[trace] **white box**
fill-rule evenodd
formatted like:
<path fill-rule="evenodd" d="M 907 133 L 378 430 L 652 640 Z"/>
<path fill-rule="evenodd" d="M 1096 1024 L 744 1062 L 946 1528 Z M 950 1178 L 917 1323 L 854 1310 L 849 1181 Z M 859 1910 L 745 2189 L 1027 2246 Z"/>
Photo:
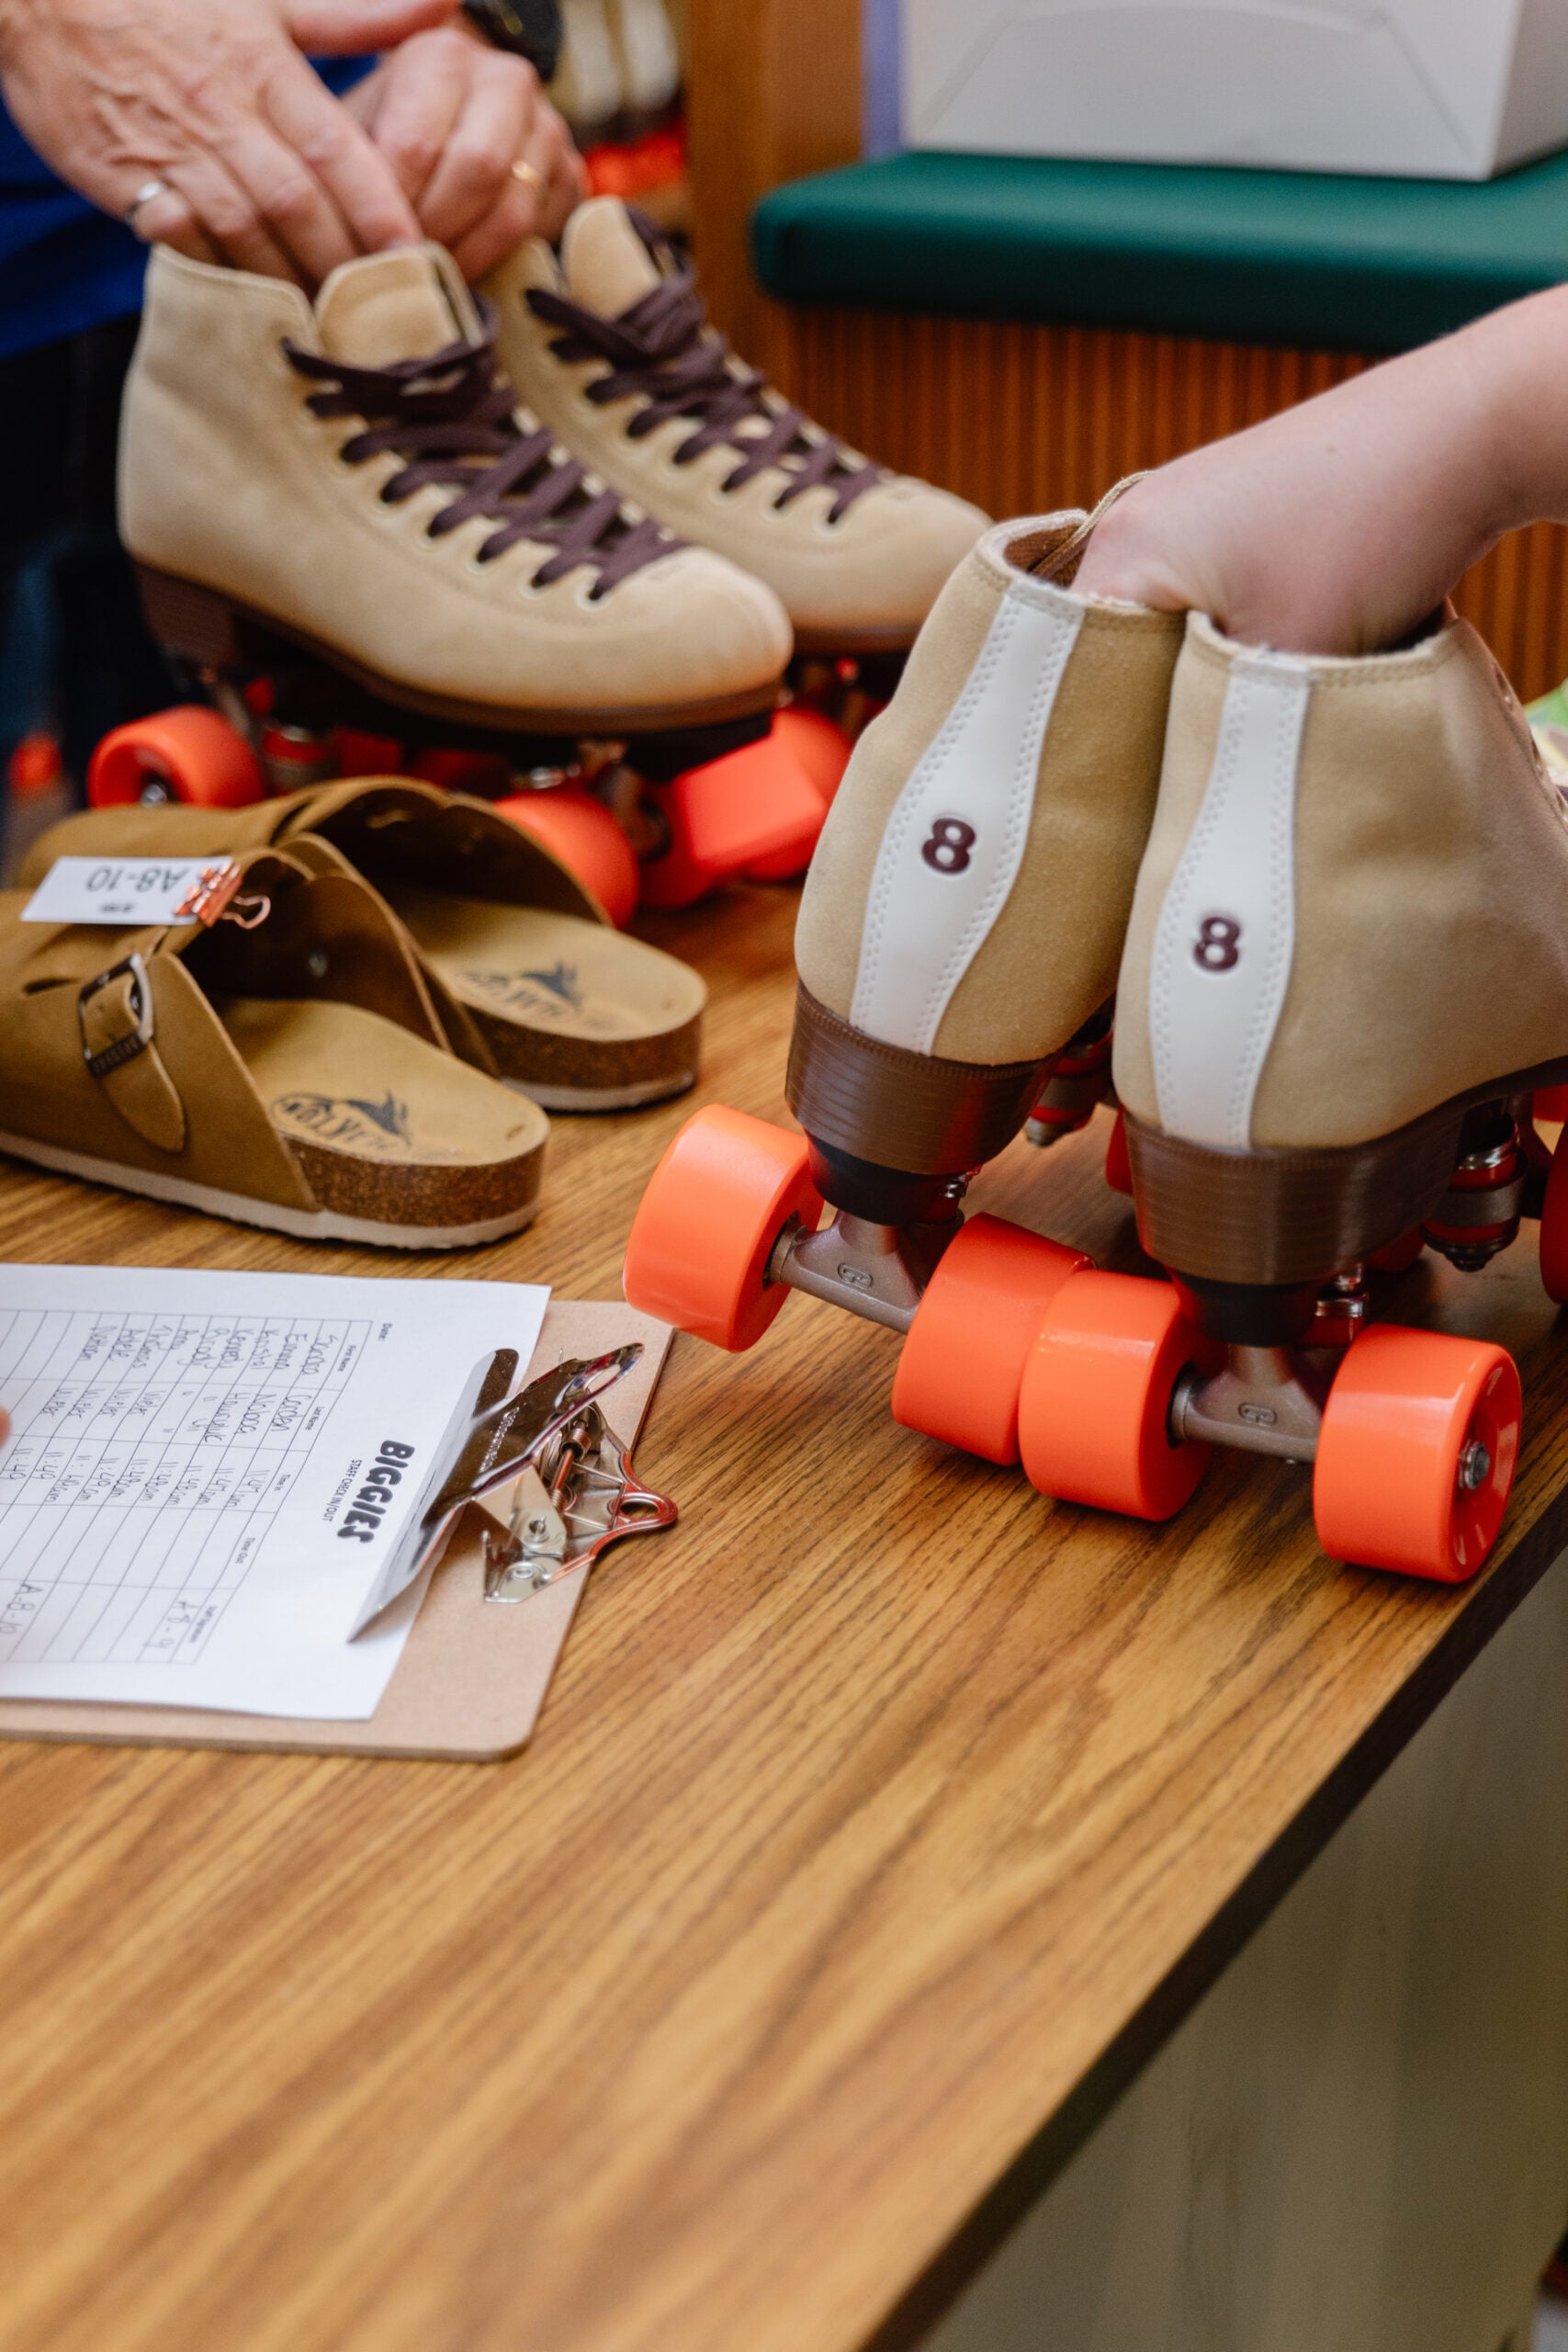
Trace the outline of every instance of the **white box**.
<path fill-rule="evenodd" d="M 903 138 L 913 147 L 1189 164 L 1209 164 L 1482 180 L 1528 158 L 1568 144 L 1568 0 L 901 0 Z"/>

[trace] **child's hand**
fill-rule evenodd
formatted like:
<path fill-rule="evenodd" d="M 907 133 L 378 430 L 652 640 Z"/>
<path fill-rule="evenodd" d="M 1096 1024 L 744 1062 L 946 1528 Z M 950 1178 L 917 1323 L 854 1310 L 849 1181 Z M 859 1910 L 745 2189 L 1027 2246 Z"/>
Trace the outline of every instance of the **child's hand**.
<path fill-rule="evenodd" d="M 1568 514 L 1568 398 L 1552 379 L 1568 361 L 1568 292 L 1555 292 L 1510 308 L 1452 337 L 1376 368 L 1294 410 L 1171 463 L 1126 493 L 1097 528 L 1074 584 L 1086 592 L 1168 609 L 1199 609 L 1236 639 L 1298 652 L 1362 653 L 1396 644 L 1441 603 L 1461 575 L 1504 531 L 1544 514 Z M 1522 444 L 1536 453 L 1533 464 L 1521 463 Z"/>

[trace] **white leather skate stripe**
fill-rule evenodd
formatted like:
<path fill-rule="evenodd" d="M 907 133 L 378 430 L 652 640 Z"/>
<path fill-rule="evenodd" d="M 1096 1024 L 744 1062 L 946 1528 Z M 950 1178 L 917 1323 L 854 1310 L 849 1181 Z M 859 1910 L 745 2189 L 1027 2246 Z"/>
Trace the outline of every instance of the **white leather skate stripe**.
<path fill-rule="evenodd" d="M 1150 979 L 1150 1031 L 1160 1125 L 1168 1133 L 1213 1147 L 1246 1148 L 1250 1143 L 1253 1103 L 1288 985 L 1294 944 L 1294 831 L 1299 753 L 1311 683 L 1310 664 L 1289 657 L 1259 654 L 1238 660 L 1231 674 L 1211 775 L 1196 824 L 1168 890 L 1156 932 Z"/>
<path fill-rule="evenodd" d="M 935 740 L 911 773 L 887 820 L 873 873 L 851 1013 L 852 1024 L 864 1035 L 908 1050 L 929 1053 L 953 994 L 983 944 L 1010 892 L 1029 834 L 1043 742 L 1063 673 L 1081 627 L 1082 612 L 1065 594 L 1021 577 L 1006 592 L 968 681 Z M 922 854 L 944 820 L 973 830 L 960 870 L 934 865 Z"/>

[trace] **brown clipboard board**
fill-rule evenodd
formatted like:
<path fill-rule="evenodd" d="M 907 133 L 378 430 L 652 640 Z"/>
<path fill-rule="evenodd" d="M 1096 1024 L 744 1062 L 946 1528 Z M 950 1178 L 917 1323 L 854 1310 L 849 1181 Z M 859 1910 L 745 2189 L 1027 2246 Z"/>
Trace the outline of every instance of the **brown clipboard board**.
<path fill-rule="evenodd" d="M 0 1738 L 491 1761 L 515 1753 L 529 1738 L 592 1569 L 579 1569 L 513 1606 L 492 1605 L 484 1598 L 484 1526 L 507 1521 L 513 1490 L 508 1487 L 467 1510 L 437 1567 L 398 1665 L 373 1717 L 351 1722 L 278 1718 L 222 1711 L 70 1702 L 0 1700 Z M 669 1327 L 618 1302 L 552 1301 L 525 1377 L 532 1380 L 568 1358 L 594 1356 L 635 1340 L 643 1342 L 643 1356 L 601 1400 L 601 1411 L 624 1446 L 634 1447 L 673 1336 Z M 657 1549 L 636 1544 L 635 1556 L 654 1566 Z"/>

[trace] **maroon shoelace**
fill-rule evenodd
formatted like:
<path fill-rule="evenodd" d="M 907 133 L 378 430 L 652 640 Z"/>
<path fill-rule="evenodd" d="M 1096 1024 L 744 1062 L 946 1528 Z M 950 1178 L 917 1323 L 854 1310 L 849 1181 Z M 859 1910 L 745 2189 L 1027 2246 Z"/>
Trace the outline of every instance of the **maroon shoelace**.
<path fill-rule="evenodd" d="M 591 594 L 595 602 L 630 575 L 683 544 L 650 519 L 626 515 L 615 492 L 585 489 L 586 467 L 559 451 L 547 428 L 520 425 L 514 415 L 515 392 L 494 370 L 492 325 L 488 332 L 477 342 L 457 340 L 428 357 L 376 368 L 355 366 L 302 349 L 285 338 L 284 353 L 299 373 L 329 388 L 308 396 L 307 405 L 319 416 L 357 416 L 366 425 L 343 445 L 341 456 L 354 465 L 391 451 L 406 461 L 381 489 L 382 500 L 396 504 L 431 483 L 451 488 L 456 494 L 428 523 L 429 535 L 438 538 L 476 516 L 495 524 L 478 549 L 478 560 L 487 563 L 525 540 L 554 548 L 534 574 L 534 585 L 544 587 L 585 565 L 598 574 Z"/>
<path fill-rule="evenodd" d="M 610 370 L 586 386 L 588 399 L 602 406 L 635 394 L 646 401 L 626 427 L 630 437 L 642 438 L 673 417 L 690 417 L 697 427 L 672 453 L 675 464 L 686 465 L 711 447 L 728 445 L 744 460 L 725 479 L 724 489 L 733 492 L 772 467 L 790 477 L 773 503 L 781 510 L 808 489 L 828 488 L 834 493 L 828 521 L 837 523 L 855 500 L 885 478 L 882 468 L 852 457 L 792 404 L 773 405 L 763 373 L 734 359 L 726 339 L 705 323 L 705 311 L 691 266 L 678 263 L 653 224 L 633 210 L 628 217 L 664 272 L 659 284 L 613 320 L 545 289 L 529 290 L 526 300 L 537 317 L 565 331 L 550 346 L 567 363 L 604 357 Z"/>

